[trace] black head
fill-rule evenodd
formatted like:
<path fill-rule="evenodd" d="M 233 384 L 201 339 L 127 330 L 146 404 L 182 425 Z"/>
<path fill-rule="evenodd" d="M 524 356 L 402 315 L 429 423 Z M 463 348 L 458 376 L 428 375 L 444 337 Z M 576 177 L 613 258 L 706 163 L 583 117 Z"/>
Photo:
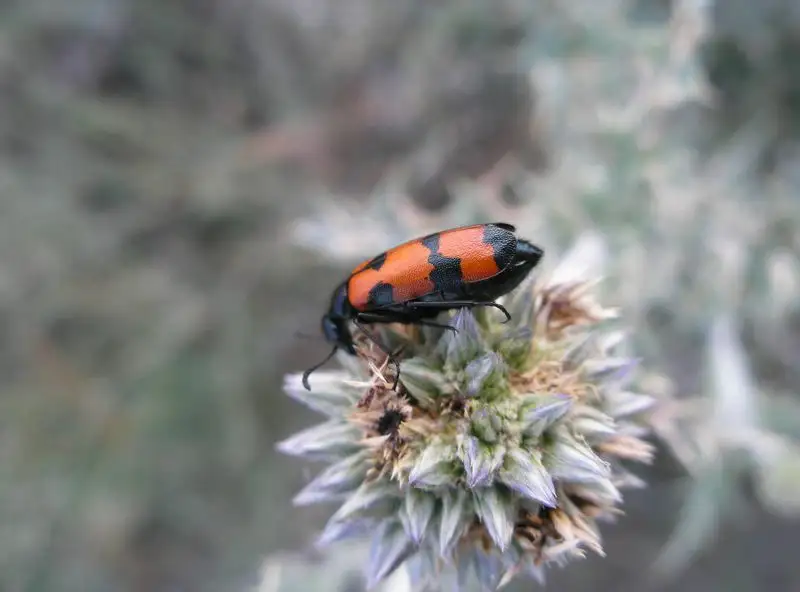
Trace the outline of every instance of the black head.
<path fill-rule="evenodd" d="M 328 311 L 321 319 L 322 332 L 326 340 L 333 345 L 331 352 L 320 362 L 307 370 L 303 375 L 302 381 L 305 388 L 310 391 L 308 379 L 311 373 L 331 359 L 338 349 L 343 349 L 352 355 L 356 354 L 352 335 L 349 324 L 355 313 L 349 301 L 347 293 L 347 284 L 343 283 L 333 292 Z"/>
<path fill-rule="evenodd" d="M 328 311 L 322 318 L 322 330 L 326 340 L 339 348 L 344 349 L 349 353 L 354 355 L 355 351 L 353 343 L 353 339 L 349 324 L 355 313 L 349 301 L 347 291 L 347 284 L 343 283 L 333 292 Z"/>

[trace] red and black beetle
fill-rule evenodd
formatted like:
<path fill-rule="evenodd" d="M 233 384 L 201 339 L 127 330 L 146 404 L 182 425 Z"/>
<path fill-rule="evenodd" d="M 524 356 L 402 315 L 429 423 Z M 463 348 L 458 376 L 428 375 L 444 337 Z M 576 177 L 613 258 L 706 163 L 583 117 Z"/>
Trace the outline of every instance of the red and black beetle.
<path fill-rule="evenodd" d="M 325 363 L 340 349 L 356 355 L 350 324 L 395 323 L 427 325 L 453 329 L 432 321 L 442 311 L 466 307 L 491 306 L 499 309 L 510 319 L 508 312 L 494 300 L 516 288 L 541 259 L 543 251 L 528 241 L 517 238 L 515 226 L 504 223 L 487 223 L 445 230 L 406 242 L 358 265 L 344 282 L 334 290 L 328 311 L 322 318 L 322 329 L 326 340 L 333 344 L 333 349 L 325 359 L 304 373 L 303 384 L 309 390 L 308 376 Z"/>

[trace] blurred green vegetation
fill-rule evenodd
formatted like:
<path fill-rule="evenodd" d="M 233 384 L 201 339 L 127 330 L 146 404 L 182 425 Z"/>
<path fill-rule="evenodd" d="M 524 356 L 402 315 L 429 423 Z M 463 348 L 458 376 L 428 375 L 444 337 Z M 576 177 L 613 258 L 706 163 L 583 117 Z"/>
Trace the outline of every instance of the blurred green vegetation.
<path fill-rule="evenodd" d="M 757 385 L 747 392 L 765 409 L 754 431 L 799 437 L 796 403 L 800 381 L 800 212 L 798 158 L 800 12 L 791 0 L 715 2 L 642 0 L 556 2 L 377 0 L 7 0 L 0 17 L 0 378 L 3 382 L 0 499 L 0 589 L 25 591 L 238 590 L 255 585 L 261 560 L 274 553 L 302 549 L 325 519 L 324 510 L 292 509 L 289 501 L 313 469 L 276 454 L 273 444 L 313 419 L 281 393 L 282 375 L 316 361 L 326 348 L 295 333 L 315 331 L 330 288 L 354 262 L 420 232 L 477 219 L 506 219 L 555 256 L 585 231 L 601 237 L 608 253 L 607 297 L 622 304 L 646 364 L 671 378 L 680 397 L 702 392 L 712 321 L 720 311 L 733 318 Z M 774 514 L 800 498 L 797 471 L 778 493 L 758 496 L 760 471 L 750 474 L 738 531 L 705 543 L 703 559 L 671 583 L 678 589 L 798 589 L 800 580 L 792 545 L 798 526 Z M 646 569 L 673 529 L 685 497 L 684 471 L 667 451 L 645 477 L 651 487 L 628 498 L 628 515 L 606 530 L 608 556 L 553 574 L 559 586 L 574 589 L 640 590 Z M 713 440 L 714 412 L 708 409 L 676 432 L 679 440 Z M 771 457 L 761 449 L 746 451 L 763 470 Z"/>

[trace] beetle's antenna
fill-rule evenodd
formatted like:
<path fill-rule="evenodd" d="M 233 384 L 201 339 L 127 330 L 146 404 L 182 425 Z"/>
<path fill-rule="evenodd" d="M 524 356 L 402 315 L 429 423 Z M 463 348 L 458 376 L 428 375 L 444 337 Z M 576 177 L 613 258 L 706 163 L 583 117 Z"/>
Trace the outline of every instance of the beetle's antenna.
<path fill-rule="evenodd" d="M 310 391 L 310 385 L 308 379 L 310 374 L 322 366 L 330 360 L 334 355 L 339 348 L 336 344 L 332 349 L 330 353 L 321 361 L 305 371 L 302 377 L 302 383 L 305 388 Z"/>

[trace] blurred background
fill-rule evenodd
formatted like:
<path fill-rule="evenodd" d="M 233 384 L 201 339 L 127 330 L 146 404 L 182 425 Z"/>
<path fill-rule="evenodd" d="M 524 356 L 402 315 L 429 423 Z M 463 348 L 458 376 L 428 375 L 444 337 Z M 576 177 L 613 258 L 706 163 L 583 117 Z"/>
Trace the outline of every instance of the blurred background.
<path fill-rule="evenodd" d="M 229 591 L 257 589 L 265 559 L 263 590 L 358 590 L 356 553 L 332 565 L 304 550 L 332 508 L 292 508 L 291 498 L 318 468 L 277 454 L 274 443 L 319 419 L 281 393 L 283 374 L 304 369 L 328 351 L 316 332 L 331 289 L 359 260 L 421 233 L 469 222 L 503 220 L 546 249 L 549 266 L 581 236 L 602 247 L 606 263 L 605 302 L 620 304 L 637 350 L 671 404 L 658 421 L 660 451 L 655 466 L 639 471 L 649 488 L 627 493 L 624 518 L 604 528 L 607 554 L 552 571 L 550 589 L 637 591 L 648 586 L 650 565 L 660 560 L 669 590 L 800 590 L 797 553 L 800 465 L 800 196 L 800 4 L 795 0 L 572 0 L 4 0 L 0 16 L 0 456 L 0 591 Z"/>

